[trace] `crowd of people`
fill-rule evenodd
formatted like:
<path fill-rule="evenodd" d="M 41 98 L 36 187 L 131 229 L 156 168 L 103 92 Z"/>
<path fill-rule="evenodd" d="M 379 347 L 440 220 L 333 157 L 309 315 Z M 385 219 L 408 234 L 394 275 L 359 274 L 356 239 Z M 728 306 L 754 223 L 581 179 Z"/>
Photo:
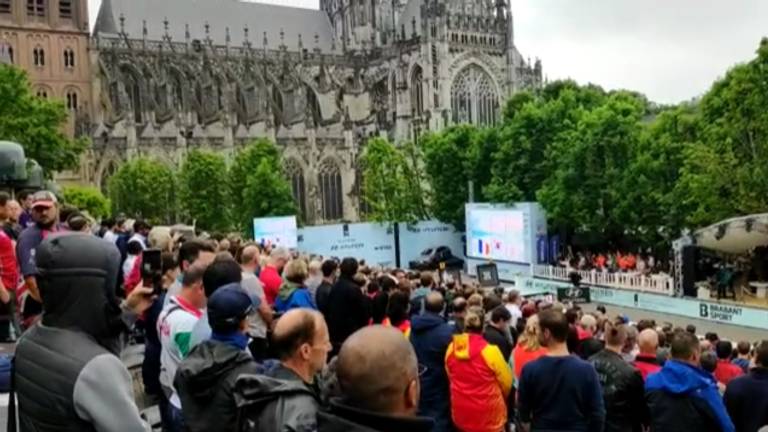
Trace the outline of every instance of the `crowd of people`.
<path fill-rule="evenodd" d="M 15 360 L 10 414 L 9 431 L 145 431 L 150 429 L 136 402 L 130 375 L 118 356 L 126 339 L 144 342 L 142 378 L 145 395 L 157 402 L 163 431 L 496 432 L 507 431 L 690 431 L 755 432 L 768 425 L 768 341 L 724 341 L 712 332 L 699 339 L 696 328 L 674 328 L 671 324 L 613 316 L 602 306 L 595 312 L 541 298 L 523 298 L 516 290 L 482 289 L 471 281 L 443 283 L 438 274 L 376 267 L 354 258 L 325 258 L 233 239 L 200 238 L 157 229 L 140 220 L 127 230 L 115 219 L 106 220 L 99 231 L 70 224 L 72 216 L 62 221 L 55 195 L 40 191 L 29 200 L 30 225 L 21 231 L 17 245 L 5 230 L 0 231 L 0 297 L 11 317 L 21 317 Z M 144 265 L 145 250 L 161 250 L 161 269 L 156 278 L 147 280 Z M 0 217 L 7 221 L 10 206 L 0 193 Z M 11 309 L 20 290 L 27 293 L 19 313 Z M 16 269 L 5 268 L 17 256 Z"/>
<path fill-rule="evenodd" d="M 669 273 L 668 264 L 655 258 L 653 254 L 642 252 L 633 253 L 635 252 L 616 250 L 612 251 L 594 252 L 588 250 L 574 252 L 569 250 L 568 254 L 564 255 L 558 260 L 558 264 L 563 267 L 571 268 L 576 270 L 606 272 L 615 273 L 619 272 L 624 273 L 633 273 L 647 275 L 659 273 Z"/>

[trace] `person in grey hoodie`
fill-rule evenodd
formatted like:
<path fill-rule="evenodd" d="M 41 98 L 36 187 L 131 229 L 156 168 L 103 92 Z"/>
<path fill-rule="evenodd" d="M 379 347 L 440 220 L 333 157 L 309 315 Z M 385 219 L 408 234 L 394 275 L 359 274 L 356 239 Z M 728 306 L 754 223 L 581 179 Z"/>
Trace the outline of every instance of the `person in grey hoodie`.
<path fill-rule="evenodd" d="M 258 373 L 261 369 L 247 351 L 248 337 L 246 333 L 248 326 L 248 316 L 258 305 L 258 301 L 247 294 L 237 282 L 217 289 L 208 300 L 207 307 L 208 320 L 212 330 L 210 339 L 195 346 L 178 367 L 174 381 L 174 385 L 181 401 L 184 423 L 190 432 L 219 430 L 226 431 L 234 431 L 237 424 L 237 409 L 234 396 L 235 383 L 240 375 Z"/>
<path fill-rule="evenodd" d="M 138 432 L 151 430 L 142 420 L 135 402 L 130 374 L 118 356 L 120 346 L 119 337 L 135 319 L 137 314 L 147 309 L 152 304 L 152 289 L 137 287 L 121 305 L 115 295 L 120 255 L 114 244 L 85 233 L 64 233 L 50 236 L 37 247 L 35 259 L 38 285 L 43 305 L 42 322 L 29 329 L 21 338 L 16 349 L 14 377 L 20 431 L 52 432 L 85 431 L 116 432 Z M 15 398 L 11 395 L 8 431 L 16 431 L 14 408 Z"/>

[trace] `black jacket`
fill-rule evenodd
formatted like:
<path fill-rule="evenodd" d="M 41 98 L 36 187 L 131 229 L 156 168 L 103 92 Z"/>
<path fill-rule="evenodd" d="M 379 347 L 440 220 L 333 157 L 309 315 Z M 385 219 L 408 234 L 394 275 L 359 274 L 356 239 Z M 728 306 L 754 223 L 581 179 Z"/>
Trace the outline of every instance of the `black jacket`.
<path fill-rule="evenodd" d="M 489 343 L 497 346 L 500 350 L 505 360 L 508 362 L 513 349 L 512 343 L 503 331 L 496 328 L 490 325 L 487 325 L 483 333 L 484 339 Z"/>
<path fill-rule="evenodd" d="M 319 412 L 317 416 L 318 426 L 318 432 L 431 432 L 433 427 L 433 419 L 421 417 L 394 417 L 357 409 L 343 404 L 339 401 L 333 399 L 328 410 Z"/>
<path fill-rule="evenodd" d="M 590 357 L 589 361 L 594 366 L 601 384 L 606 411 L 605 432 L 640 432 L 643 425 L 648 423 L 648 413 L 644 398 L 644 382 L 639 371 L 623 360 L 620 355 L 612 351 L 605 349 Z"/>
<path fill-rule="evenodd" d="M 451 419 L 450 402 L 450 389 L 448 377 L 445 368 L 445 360 L 446 352 L 453 338 L 453 328 L 446 323 L 445 319 L 435 313 L 427 312 L 412 318 L 410 340 L 414 348 L 419 363 L 427 368 L 420 376 L 421 387 L 418 414 L 435 419 L 435 426 L 433 432 L 447 432 L 453 430 Z"/>
<path fill-rule="evenodd" d="M 762 367 L 752 368 L 748 374 L 734 379 L 727 385 L 723 400 L 727 410 L 735 426 L 737 432 L 756 432 L 759 428 L 768 424 L 768 368 Z"/>
<path fill-rule="evenodd" d="M 232 345 L 220 341 L 208 340 L 196 346 L 180 364 L 175 377 L 174 384 L 182 403 L 184 420 L 190 432 L 218 430 L 235 430 L 237 422 L 237 413 L 234 394 L 236 381 L 239 375 L 257 373 L 260 368 L 247 353 Z"/>
<path fill-rule="evenodd" d="M 386 311 L 388 304 L 389 297 L 389 293 L 381 291 L 372 298 L 371 304 L 372 320 L 374 324 L 381 324 L 386 316 Z"/>
<path fill-rule="evenodd" d="M 315 303 L 319 311 L 325 315 L 327 314 L 327 308 L 328 300 L 332 286 L 331 284 L 323 280 L 317 288 L 315 292 Z"/>
<path fill-rule="evenodd" d="M 317 388 L 308 385 L 297 375 L 292 371 L 280 365 L 262 375 L 244 375 L 238 380 L 236 388 L 236 404 L 240 413 L 238 429 L 215 429 L 224 431 L 253 432 L 269 431 L 276 432 L 305 432 L 316 431 L 317 423 L 316 415 L 319 407 L 319 392 Z"/>
<path fill-rule="evenodd" d="M 371 316 L 367 299 L 357 284 L 352 280 L 342 275 L 331 290 L 328 300 L 325 317 L 329 329 L 330 337 L 335 353 L 339 350 L 342 343 L 354 332 L 367 325 Z"/>
<path fill-rule="evenodd" d="M 603 350 L 604 346 L 603 342 L 591 336 L 579 341 L 577 345 L 576 352 L 581 359 L 587 360 L 594 355 Z"/>

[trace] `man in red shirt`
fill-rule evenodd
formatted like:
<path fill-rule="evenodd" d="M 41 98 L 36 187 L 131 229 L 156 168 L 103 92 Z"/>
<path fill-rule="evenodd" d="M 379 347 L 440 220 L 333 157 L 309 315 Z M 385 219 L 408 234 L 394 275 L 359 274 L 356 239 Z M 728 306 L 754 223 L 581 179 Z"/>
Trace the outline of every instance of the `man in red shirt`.
<path fill-rule="evenodd" d="M 263 286 L 266 300 L 270 306 L 274 305 L 275 300 L 278 294 L 282 281 L 281 274 L 283 268 L 290 258 L 290 252 L 285 247 L 277 247 L 270 252 L 270 257 L 268 262 L 260 272 L 259 278 Z"/>
<path fill-rule="evenodd" d="M 642 331 L 638 337 L 638 342 L 639 352 L 636 356 L 633 364 L 641 373 L 644 381 L 650 374 L 660 371 L 661 367 L 657 358 L 658 335 L 654 329 L 648 328 Z"/>
<path fill-rule="evenodd" d="M 14 242 L 4 229 L 0 229 L 0 322 L 0 340 L 6 341 L 12 339 L 10 331 L 12 326 L 15 321 L 14 313 L 13 294 L 19 281 L 18 264 L 16 257 Z M 10 209 L 9 203 L 13 202 L 8 194 L 4 192 L 0 192 L 0 221 L 6 221 L 9 217 Z"/>
<path fill-rule="evenodd" d="M 726 385 L 734 378 L 743 375 L 743 371 L 739 366 L 732 364 L 730 359 L 733 349 L 732 343 L 729 341 L 718 341 L 716 345 L 716 352 L 718 360 L 714 375 L 718 382 Z"/>

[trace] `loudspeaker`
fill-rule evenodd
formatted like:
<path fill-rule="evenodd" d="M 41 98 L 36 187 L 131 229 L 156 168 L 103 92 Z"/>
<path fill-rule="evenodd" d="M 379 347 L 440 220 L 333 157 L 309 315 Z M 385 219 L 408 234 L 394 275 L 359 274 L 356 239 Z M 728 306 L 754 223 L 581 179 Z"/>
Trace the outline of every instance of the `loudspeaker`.
<path fill-rule="evenodd" d="M 697 275 L 698 260 L 699 256 L 698 247 L 693 245 L 683 246 L 682 253 L 682 267 L 680 273 L 682 280 L 683 295 L 687 297 L 697 297 L 696 283 Z"/>

